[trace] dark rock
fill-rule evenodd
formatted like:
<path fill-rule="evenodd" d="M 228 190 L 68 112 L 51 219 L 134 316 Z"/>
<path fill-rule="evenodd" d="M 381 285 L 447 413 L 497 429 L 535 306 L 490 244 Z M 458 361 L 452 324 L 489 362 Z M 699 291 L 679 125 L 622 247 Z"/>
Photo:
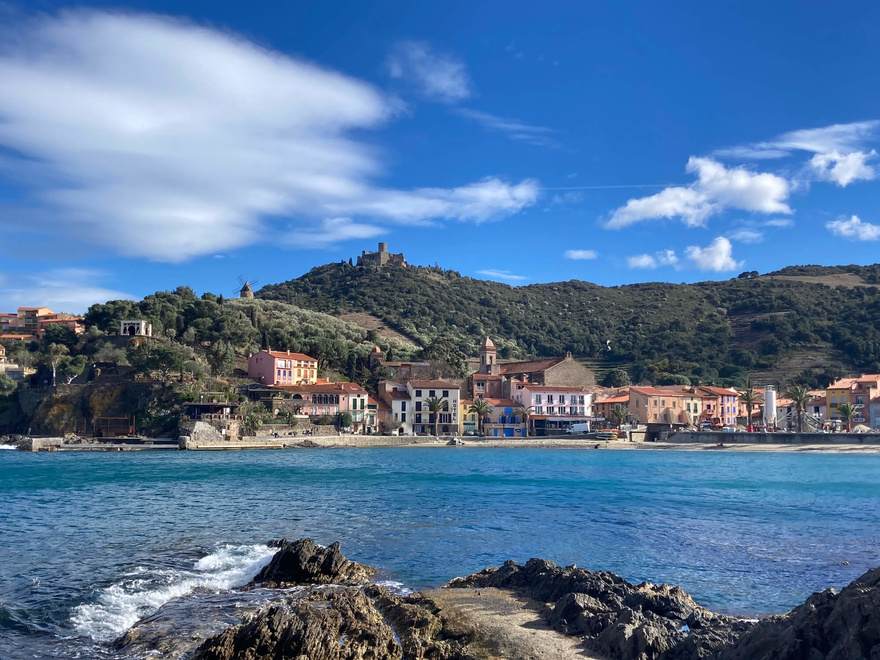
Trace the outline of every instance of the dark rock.
<path fill-rule="evenodd" d="M 252 587 L 258 585 L 270 588 L 280 588 L 308 584 L 359 584 L 364 582 L 376 573 L 373 568 L 347 560 L 340 550 L 340 544 L 336 542 L 327 547 L 321 547 L 308 538 L 291 542 L 283 539 L 276 542 L 270 542 L 270 546 L 279 548 L 268 565 L 263 568 L 248 586 Z"/>
<path fill-rule="evenodd" d="M 865 574 L 837 593 L 831 589 L 811 595 L 804 603 L 785 615 L 772 617 L 762 620 L 731 647 L 723 649 L 718 656 L 719 660 L 840 660 L 880 660 L 880 567 Z"/>
<path fill-rule="evenodd" d="M 721 648 L 734 642 L 753 626 L 751 622 L 714 614 L 695 603 L 689 595 L 678 587 L 643 583 L 635 586 L 613 573 L 589 571 L 575 567 L 558 567 L 547 560 L 531 559 L 522 567 L 511 561 L 496 569 L 487 569 L 470 577 L 453 580 L 447 587 L 501 588 L 514 590 L 541 602 L 553 603 L 547 614 L 548 623 L 561 633 L 583 636 L 587 647 L 597 653 L 620 660 L 699 660 L 710 657 Z"/>
<path fill-rule="evenodd" d="M 384 622 L 382 616 L 365 594 L 359 590 L 350 588 L 311 594 L 294 606 L 273 606 L 244 622 L 208 639 L 195 652 L 193 660 L 403 660 L 403 654 L 391 628 Z"/>

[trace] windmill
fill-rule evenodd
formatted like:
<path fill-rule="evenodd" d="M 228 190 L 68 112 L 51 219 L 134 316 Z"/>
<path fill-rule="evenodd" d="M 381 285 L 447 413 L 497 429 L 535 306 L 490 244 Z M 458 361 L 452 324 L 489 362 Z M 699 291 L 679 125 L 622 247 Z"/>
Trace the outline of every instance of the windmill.
<path fill-rule="evenodd" d="M 233 292 L 238 294 L 241 299 L 254 299 L 254 289 L 258 284 L 258 280 L 255 279 L 251 281 L 246 279 L 240 275 L 237 277 L 239 285 Z"/>

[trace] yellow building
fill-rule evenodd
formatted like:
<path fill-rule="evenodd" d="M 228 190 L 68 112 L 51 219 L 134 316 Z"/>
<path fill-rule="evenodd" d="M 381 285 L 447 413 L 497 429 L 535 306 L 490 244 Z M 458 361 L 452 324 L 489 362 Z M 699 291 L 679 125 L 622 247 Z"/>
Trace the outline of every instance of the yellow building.
<path fill-rule="evenodd" d="M 847 378 L 841 379 L 829 385 L 825 392 L 827 417 L 831 420 L 840 420 L 841 418 L 837 411 L 840 405 L 845 403 L 853 405 L 856 409 L 856 415 L 851 421 L 855 424 L 866 424 L 870 418 L 869 412 L 871 399 L 880 394 L 880 375 L 874 374 L 865 374 L 857 378 Z"/>

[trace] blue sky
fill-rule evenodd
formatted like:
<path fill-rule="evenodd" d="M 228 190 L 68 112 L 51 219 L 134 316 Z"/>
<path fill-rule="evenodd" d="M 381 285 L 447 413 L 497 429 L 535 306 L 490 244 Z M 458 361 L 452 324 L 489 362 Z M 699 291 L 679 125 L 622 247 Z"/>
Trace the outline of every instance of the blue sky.
<path fill-rule="evenodd" d="M 880 166 L 880 92 L 874 27 L 880 20 L 880 4 L 858 2 L 753 2 L 435 3 L 152 1 L 84 4 L 44 1 L 0 5 L 0 307 L 45 304 L 72 312 L 113 297 L 136 297 L 182 285 L 229 295 L 239 274 L 266 284 L 297 277 L 317 265 L 354 256 L 382 240 L 417 264 L 439 264 L 467 275 L 518 284 L 579 279 L 610 285 L 653 280 L 687 282 L 728 278 L 746 269 L 765 272 L 794 264 L 875 263 L 880 242 L 880 212 L 876 204 Z"/>

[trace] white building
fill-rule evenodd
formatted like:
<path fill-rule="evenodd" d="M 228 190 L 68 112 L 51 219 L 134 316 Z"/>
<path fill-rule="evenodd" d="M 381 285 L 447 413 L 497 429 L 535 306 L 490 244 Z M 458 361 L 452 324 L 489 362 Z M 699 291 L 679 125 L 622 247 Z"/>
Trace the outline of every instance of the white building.
<path fill-rule="evenodd" d="M 120 322 L 120 336 L 131 336 L 152 337 L 152 328 L 150 323 L 143 320 L 124 320 Z"/>
<path fill-rule="evenodd" d="M 511 381 L 511 400 L 531 411 L 530 419 L 537 435 L 564 430 L 572 424 L 586 422 L 592 417 L 592 394 L 584 388 L 560 386 L 547 386 L 518 381 Z"/>
<path fill-rule="evenodd" d="M 406 387 L 412 403 L 412 425 L 415 433 L 422 433 L 433 434 L 435 430 L 435 422 L 438 434 L 448 434 L 458 432 L 459 426 L 460 402 L 461 398 L 459 386 L 440 380 L 414 380 L 408 382 Z M 443 400 L 445 404 L 442 412 L 439 413 L 439 419 L 435 421 L 435 415 L 430 410 L 426 403 L 429 398 L 438 398 Z"/>

